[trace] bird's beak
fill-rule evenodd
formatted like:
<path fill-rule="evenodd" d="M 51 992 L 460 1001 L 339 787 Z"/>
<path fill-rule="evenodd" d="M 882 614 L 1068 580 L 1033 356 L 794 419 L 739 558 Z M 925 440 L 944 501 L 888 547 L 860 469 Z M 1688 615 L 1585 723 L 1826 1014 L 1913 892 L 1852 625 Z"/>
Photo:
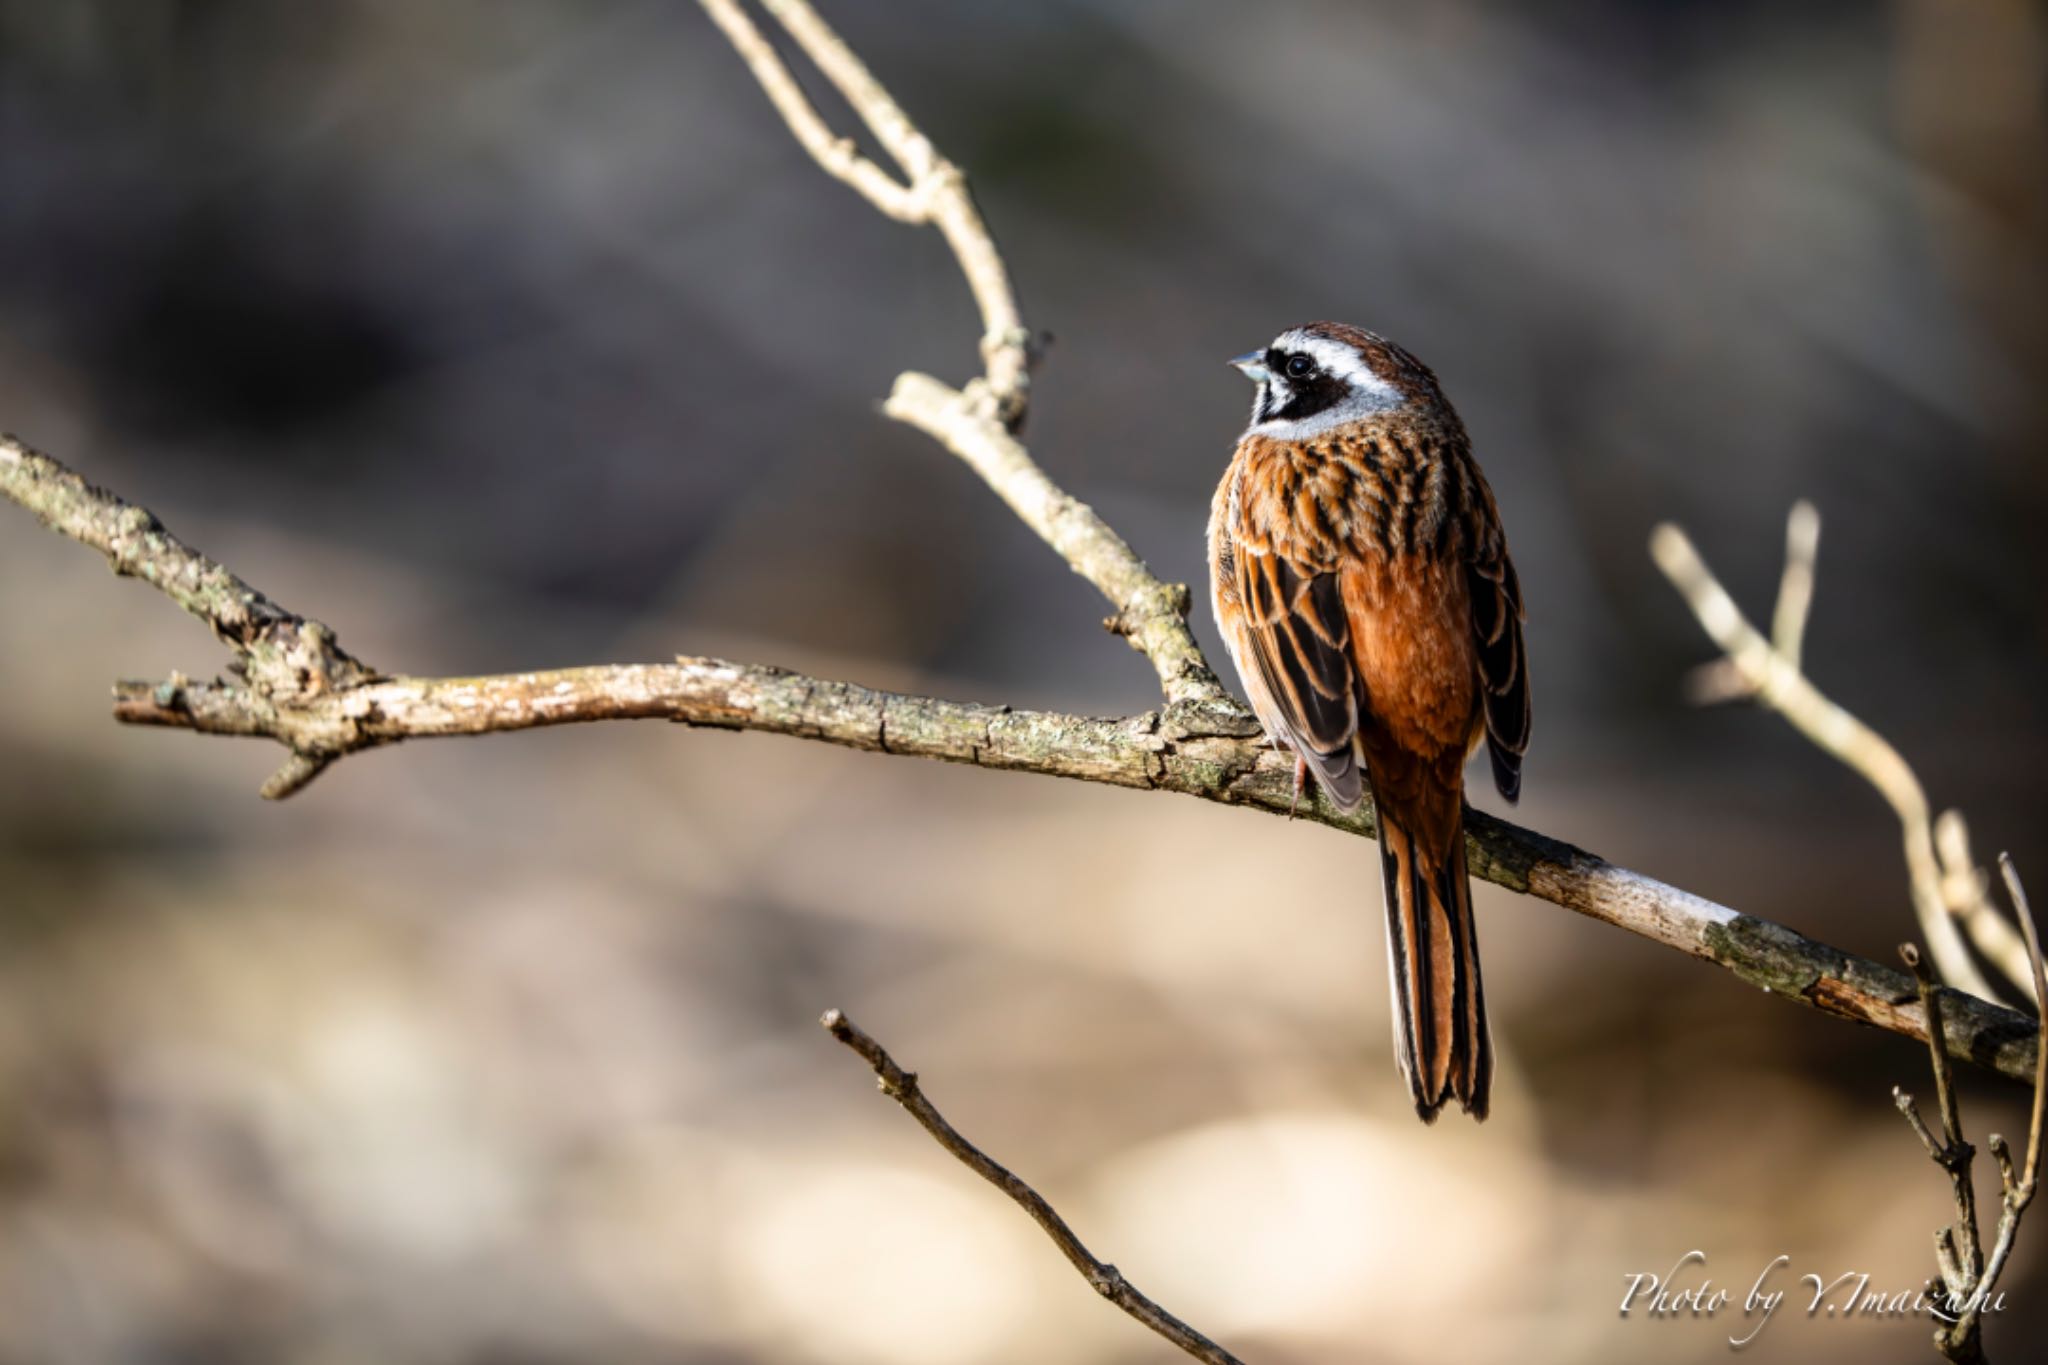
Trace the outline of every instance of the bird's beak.
<path fill-rule="evenodd" d="M 1264 362 L 1266 354 L 1262 351 L 1253 351 L 1232 359 L 1226 363 L 1239 369 L 1249 379 L 1256 383 L 1264 382 L 1272 377 Z"/>

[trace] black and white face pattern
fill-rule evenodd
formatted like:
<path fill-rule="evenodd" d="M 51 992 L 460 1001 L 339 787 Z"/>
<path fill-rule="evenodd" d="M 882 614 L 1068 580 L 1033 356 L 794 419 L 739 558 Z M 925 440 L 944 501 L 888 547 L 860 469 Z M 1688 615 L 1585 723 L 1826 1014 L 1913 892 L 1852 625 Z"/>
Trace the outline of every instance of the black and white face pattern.
<path fill-rule="evenodd" d="M 1232 362 L 1258 385 L 1247 433 L 1283 440 L 1298 440 L 1317 436 L 1374 413 L 1399 407 L 1405 400 L 1399 389 L 1371 369 L 1364 357 L 1352 344 L 1299 327 L 1279 335 L 1263 352 L 1254 352 Z"/>

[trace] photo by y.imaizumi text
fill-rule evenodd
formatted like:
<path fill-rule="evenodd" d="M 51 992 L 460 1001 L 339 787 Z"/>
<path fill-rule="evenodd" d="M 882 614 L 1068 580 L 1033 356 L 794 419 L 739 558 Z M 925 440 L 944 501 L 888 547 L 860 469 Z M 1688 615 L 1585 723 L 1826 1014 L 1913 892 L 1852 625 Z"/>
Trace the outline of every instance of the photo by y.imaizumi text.
<path fill-rule="evenodd" d="M 1789 1254 L 1781 1254 L 1753 1274 L 1739 1274 L 1722 1283 L 1709 1272 L 1707 1252 L 1696 1248 L 1685 1253 L 1665 1272 L 1633 1271 L 1624 1273 L 1618 1313 L 1622 1319 L 1709 1321 L 1727 1326 L 1729 1347 L 1739 1350 L 1754 1343 L 1781 1313 L 1816 1320 L 1882 1321 L 1919 1318 L 1952 1322 L 1974 1308 L 1981 1316 L 2004 1311 L 2004 1292 L 1959 1298 L 1933 1279 L 1908 1289 L 1877 1284 L 1868 1273 L 1852 1270 L 1798 1270 Z"/>

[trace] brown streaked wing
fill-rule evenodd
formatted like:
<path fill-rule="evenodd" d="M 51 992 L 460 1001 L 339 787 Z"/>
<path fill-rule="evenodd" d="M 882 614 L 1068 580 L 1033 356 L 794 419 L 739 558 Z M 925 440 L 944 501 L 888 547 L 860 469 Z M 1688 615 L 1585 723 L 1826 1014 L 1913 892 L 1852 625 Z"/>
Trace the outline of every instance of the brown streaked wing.
<path fill-rule="evenodd" d="M 1522 630 L 1524 615 L 1517 573 L 1497 532 L 1481 541 L 1478 553 L 1468 562 L 1467 571 L 1475 651 L 1482 691 L 1486 735 L 1494 778 L 1501 795 L 1511 803 L 1518 801 L 1522 760 L 1531 732 L 1531 706 Z"/>
<path fill-rule="evenodd" d="M 1333 573 L 1302 573 L 1282 555 L 1251 553 L 1241 544 L 1234 547 L 1238 589 L 1245 613 L 1245 633 L 1259 676 L 1277 709 L 1288 740 L 1341 809 L 1355 809 L 1362 801 L 1362 781 L 1353 742 L 1357 729 L 1358 704 L 1355 674 L 1349 653 L 1349 629 Z"/>

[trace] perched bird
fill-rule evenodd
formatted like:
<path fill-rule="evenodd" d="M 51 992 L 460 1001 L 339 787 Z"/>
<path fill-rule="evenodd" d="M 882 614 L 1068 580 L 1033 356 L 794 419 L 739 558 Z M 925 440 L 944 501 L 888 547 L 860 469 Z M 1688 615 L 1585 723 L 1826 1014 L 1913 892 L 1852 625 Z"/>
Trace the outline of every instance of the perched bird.
<path fill-rule="evenodd" d="M 1395 1052 L 1420 1117 L 1431 1122 L 1452 1095 L 1477 1119 L 1487 1113 L 1493 1061 L 1464 855 L 1463 766 L 1484 736 L 1500 794 L 1515 802 L 1531 720 L 1519 587 L 1491 492 L 1471 453 L 1465 430 L 1430 370 L 1398 346 L 1353 326 L 1320 321 L 1284 332 L 1267 347 L 1231 361 L 1258 385 L 1252 415 L 1213 501 L 1208 531 L 1213 607 L 1238 675 L 1270 741 L 1295 753 L 1297 795 L 1308 772 L 1342 811 L 1359 808 L 1369 779 L 1377 810 L 1394 1011 Z"/>

